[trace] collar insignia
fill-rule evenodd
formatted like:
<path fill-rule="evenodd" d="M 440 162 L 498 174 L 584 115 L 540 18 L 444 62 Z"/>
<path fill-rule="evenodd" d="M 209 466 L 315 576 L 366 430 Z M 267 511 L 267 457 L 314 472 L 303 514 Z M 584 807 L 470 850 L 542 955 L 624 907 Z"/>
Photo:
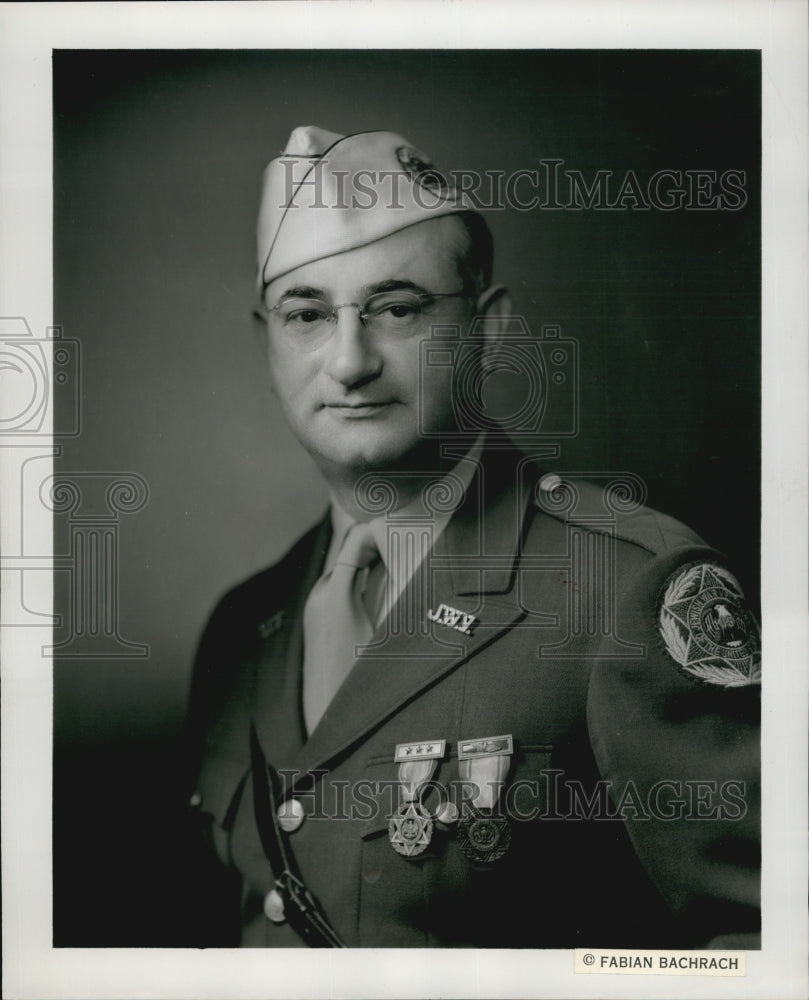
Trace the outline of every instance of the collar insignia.
<path fill-rule="evenodd" d="M 284 619 L 284 610 L 279 610 L 259 625 L 258 630 L 259 636 L 263 639 L 267 639 L 282 628 Z"/>
<path fill-rule="evenodd" d="M 427 618 L 438 624 L 446 626 L 467 635 L 471 635 L 471 628 L 479 623 L 475 616 L 441 603 L 436 610 L 428 609 Z"/>

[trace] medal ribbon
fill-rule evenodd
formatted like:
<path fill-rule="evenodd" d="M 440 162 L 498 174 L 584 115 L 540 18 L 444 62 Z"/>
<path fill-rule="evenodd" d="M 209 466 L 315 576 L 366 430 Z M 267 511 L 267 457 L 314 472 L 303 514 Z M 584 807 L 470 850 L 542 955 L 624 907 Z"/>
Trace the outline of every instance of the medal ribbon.
<path fill-rule="evenodd" d="M 399 792 L 400 806 L 403 807 L 417 800 L 423 787 L 431 780 L 439 763 L 438 759 L 423 759 L 400 762 L 398 769 L 398 778 L 400 783 Z"/>
<path fill-rule="evenodd" d="M 501 754 L 478 756 L 459 760 L 459 773 L 462 781 L 466 784 L 470 783 L 477 788 L 471 803 L 475 809 L 493 809 L 502 790 L 510 765 L 510 754 Z"/>

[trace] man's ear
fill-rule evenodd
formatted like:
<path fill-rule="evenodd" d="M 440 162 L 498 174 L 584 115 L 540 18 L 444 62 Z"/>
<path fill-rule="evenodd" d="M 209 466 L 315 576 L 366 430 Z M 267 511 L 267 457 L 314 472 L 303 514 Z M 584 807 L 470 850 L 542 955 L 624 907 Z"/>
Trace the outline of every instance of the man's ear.
<path fill-rule="evenodd" d="M 258 348 L 260 352 L 262 361 L 269 374 L 269 382 L 271 391 L 275 394 L 275 388 L 271 371 L 269 371 L 270 360 L 269 359 L 267 325 L 267 319 L 268 315 L 264 305 L 259 303 L 253 308 L 251 317 L 253 333 Z"/>
<path fill-rule="evenodd" d="M 513 316 L 511 299 L 505 286 L 500 284 L 490 286 L 479 297 L 476 304 L 476 336 L 482 336 L 484 342 L 482 359 L 484 363 L 495 354 L 498 347 L 506 333 L 509 320 Z"/>
<path fill-rule="evenodd" d="M 262 353 L 266 355 L 267 321 L 267 313 L 263 306 L 259 304 L 254 307 L 251 314 L 252 328 L 254 336 L 262 347 Z"/>

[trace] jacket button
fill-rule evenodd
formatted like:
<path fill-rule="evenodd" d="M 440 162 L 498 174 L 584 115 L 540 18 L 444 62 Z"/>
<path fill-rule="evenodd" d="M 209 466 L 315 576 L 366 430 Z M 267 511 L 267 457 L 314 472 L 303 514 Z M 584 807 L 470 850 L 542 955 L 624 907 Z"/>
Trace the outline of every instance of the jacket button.
<path fill-rule="evenodd" d="M 279 809 L 277 815 L 279 824 L 284 831 L 289 833 L 294 832 L 300 827 L 303 822 L 305 815 L 302 804 L 297 799 L 289 799 L 284 802 Z"/>
<path fill-rule="evenodd" d="M 284 903 L 280 895 L 276 889 L 272 889 L 266 895 L 263 902 L 263 911 L 266 917 L 271 921 L 275 923 L 283 923 L 285 919 Z"/>

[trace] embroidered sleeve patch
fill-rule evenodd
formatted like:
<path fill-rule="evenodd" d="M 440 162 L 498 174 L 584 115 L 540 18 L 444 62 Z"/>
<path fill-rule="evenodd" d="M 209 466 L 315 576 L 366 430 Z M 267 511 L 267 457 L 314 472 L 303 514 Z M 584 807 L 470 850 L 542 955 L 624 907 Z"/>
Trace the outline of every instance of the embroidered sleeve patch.
<path fill-rule="evenodd" d="M 687 566 L 669 578 L 664 588 L 659 615 L 659 630 L 667 651 L 686 675 L 701 682 L 729 688 L 761 684 L 760 634 L 756 621 L 745 605 L 743 592 L 737 580 L 728 570 L 716 564 L 701 563 Z"/>

